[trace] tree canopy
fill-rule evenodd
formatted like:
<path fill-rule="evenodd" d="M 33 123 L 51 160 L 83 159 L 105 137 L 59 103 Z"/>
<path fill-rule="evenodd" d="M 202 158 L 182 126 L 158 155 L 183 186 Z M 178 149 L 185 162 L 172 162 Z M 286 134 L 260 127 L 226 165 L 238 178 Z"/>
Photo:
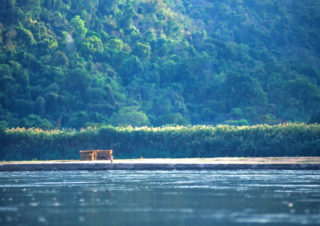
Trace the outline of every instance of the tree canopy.
<path fill-rule="evenodd" d="M 262 123 L 273 124 L 290 121 L 307 122 L 320 110 L 320 4 L 319 0 L 286 0 L 280 1 L 252 0 L 205 0 L 201 1 L 183 0 L 32 0 L 1 0 L 0 8 L 0 124 L 9 127 L 23 126 L 28 127 L 57 128 L 63 127 L 80 128 L 92 124 L 129 125 L 137 126 L 148 125 L 159 126 L 169 124 L 255 124 Z"/>

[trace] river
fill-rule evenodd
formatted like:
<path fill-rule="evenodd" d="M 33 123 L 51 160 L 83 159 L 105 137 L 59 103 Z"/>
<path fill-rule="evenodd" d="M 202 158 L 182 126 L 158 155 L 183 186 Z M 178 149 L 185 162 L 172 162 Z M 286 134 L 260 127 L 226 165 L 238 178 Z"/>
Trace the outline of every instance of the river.
<path fill-rule="evenodd" d="M 0 225 L 57 225 L 61 226 L 92 225 L 157 225 L 162 226 L 193 225 L 197 226 L 208 225 L 315 225 L 320 224 L 320 171 L 286 170 L 193 171 L 192 171 L 66 171 L 0 172 Z"/>

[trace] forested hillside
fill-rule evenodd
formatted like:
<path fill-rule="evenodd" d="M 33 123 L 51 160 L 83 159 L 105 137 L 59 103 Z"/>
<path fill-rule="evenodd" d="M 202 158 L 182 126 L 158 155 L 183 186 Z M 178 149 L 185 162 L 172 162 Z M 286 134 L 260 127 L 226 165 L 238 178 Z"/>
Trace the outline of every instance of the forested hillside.
<path fill-rule="evenodd" d="M 40 127 L 45 129 L 66 127 L 79 128 L 92 124 L 130 125 L 137 126 L 146 125 L 158 126 L 168 124 L 253 124 L 262 123 L 273 124 L 290 121 L 307 122 L 320 108 L 320 0 L 110 0 L 0 0 L 0 120 L 2 125 L 9 127 Z"/>

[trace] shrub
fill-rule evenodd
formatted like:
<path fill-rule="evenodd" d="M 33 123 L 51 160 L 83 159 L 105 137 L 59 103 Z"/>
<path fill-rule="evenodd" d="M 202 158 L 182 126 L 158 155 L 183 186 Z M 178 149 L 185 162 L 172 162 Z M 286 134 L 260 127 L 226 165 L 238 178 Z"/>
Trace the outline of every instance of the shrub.
<path fill-rule="evenodd" d="M 303 124 L 280 124 L 273 126 L 266 125 L 246 126 L 238 126 L 220 125 L 215 127 L 211 126 L 178 126 L 156 127 L 118 127 L 106 126 L 76 130 L 45 130 L 33 128 L 28 129 L 22 128 L 10 129 L 6 129 L 1 136 L 3 140 L 0 155 L 0 160 L 30 160 L 35 158 L 40 159 L 79 159 L 79 150 L 88 149 L 114 149 L 116 158 L 159 157 L 225 157 L 236 156 L 240 157 L 293 156 L 320 156 L 320 125 L 316 124 L 309 125 Z"/>

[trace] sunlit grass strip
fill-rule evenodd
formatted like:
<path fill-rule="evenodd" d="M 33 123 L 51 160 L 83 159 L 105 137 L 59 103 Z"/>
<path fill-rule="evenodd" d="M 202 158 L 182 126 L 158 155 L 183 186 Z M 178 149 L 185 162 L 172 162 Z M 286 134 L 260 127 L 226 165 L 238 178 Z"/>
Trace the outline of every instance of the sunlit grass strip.
<path fill-rule="evenodd" d="M 23 128 L 17 128 L 7 129 L 3 135 L 1 145 L 0 159 L 5 160 L 50 159 L 79 159 L 78 151 L 82 149 L 113 149 L 117 158 L 134 158 L 142 156 L 147 157 L 199 157 L 266 156 L 320 156 L 320 124 L 303 124 L 289 123 L 278 125 L 232 126 L 227 125 L 209 126 L 205 125 L 187 126 L 145 127 L 113 127 L 109 126 L 97 127 L 90 127 L 79 130 L 44 130 L 36 128 L 27 129 Z"/>

